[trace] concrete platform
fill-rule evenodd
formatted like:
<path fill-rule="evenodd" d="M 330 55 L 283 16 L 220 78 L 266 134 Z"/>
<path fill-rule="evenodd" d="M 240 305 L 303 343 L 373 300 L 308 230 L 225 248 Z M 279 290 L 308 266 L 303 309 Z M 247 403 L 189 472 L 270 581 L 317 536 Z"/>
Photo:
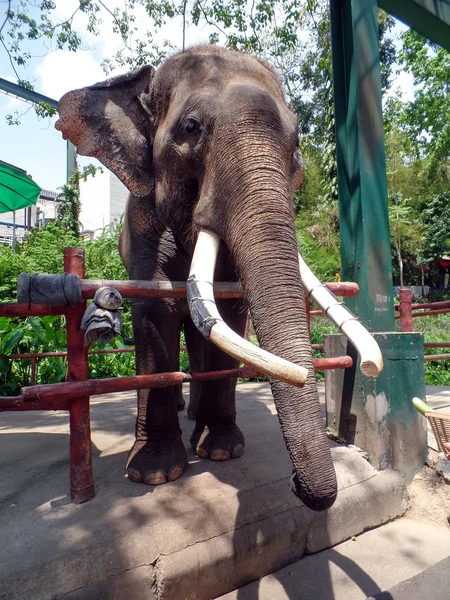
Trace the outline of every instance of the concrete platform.
<path fill-rule="evenodd" d="M 199 459 L 189 450 L 190 464 L 184 476 L 176 482 L 155 488 L 129 482 L 124 471 L 125 458 L 133 440 L 135 412 L 135 393 L 97 397 L 92 400 L 92 428 L 96 498 L 82 505 L 71 505 L 69 498 L 68 420 L 66 413 L 4 413 L 0 415 L 0 598 L 7 600 L 93 599 L 152 598 L 168 600 L 207 600 L 221 595 L 296 561 L 305 553 L 317 552 L 403 514 L 406 508 L 403 483 L 399 475 L 391 471 L 376 472 L 355 450 L 333 446 L 332 452 L 338 476 L 340 493 L 337 503 L 326 513 L 314 513 L 302 505 L 289 490 L 290 461 L 285 450 L 268 383 L 238 385 L 238 422 L 246 437 L 246 452 L 241 459 L 218 463 Z M 180 416 L 186 447 L 193 425 L 184 412 Z"/>

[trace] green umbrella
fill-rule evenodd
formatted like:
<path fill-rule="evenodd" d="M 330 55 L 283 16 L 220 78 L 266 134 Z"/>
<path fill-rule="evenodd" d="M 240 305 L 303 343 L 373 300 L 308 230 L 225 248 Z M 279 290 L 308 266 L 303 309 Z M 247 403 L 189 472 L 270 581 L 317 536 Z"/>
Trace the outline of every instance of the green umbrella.
<path fill-rule="evenodd" d="M 32 179 L 28 177 L 25 171 L 0 160 L 0 213 L 13 211 L 35 204 L 40 194 L 41 189 Z"/>

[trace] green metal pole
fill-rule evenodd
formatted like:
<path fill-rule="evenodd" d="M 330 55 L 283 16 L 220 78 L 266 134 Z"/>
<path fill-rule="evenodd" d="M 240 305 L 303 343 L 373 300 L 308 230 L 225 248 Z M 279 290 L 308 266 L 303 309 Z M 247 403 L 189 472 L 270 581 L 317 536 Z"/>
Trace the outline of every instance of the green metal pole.
<path fill-rule="evenodd" d="M 76 149 L 74 145 L 68 140 L 67 143 L 67 169 L 66 174 L 67 182 L 68 182 L 75 168 L 76 160 Z"/>
<path fill-rule="evenodd" d="M 383 354 L 384 370 L 376 380 L 360 374 L 359 363 L 354 349 L 343 336 L 325 336 L 325 356 L 354 355 L 354 369 L 330 371 L 326 381 L 327 422 L 345 439 L 368 451 L 370 462 L 378 469 L 397 469 L 409 481 L 422 466 L 427 454 L 426 432 L 411 402 L 413 397 L 425 398 L 423 336 L 416 333 L 394 333 L 394 318 L 385 157 L 384 149 L 377 19 L 377 4 L 375 0 L 331 0 L 331 20 L 340 218 L 342 268 L 343 276 L 358 283 L 361 289 L 355 300 L 348 298 L 348 304 L 374 334 Z"/>
<path fill-rule="evenodd" d="M 330 4 L 337 154 L 342 268 L 343 279 L 358 282 L 361 291 L 358 296 L 347 300 L 348 305 L 371 331 L 393 331 L 395 327 L 393 301 L 392 273 L 383 128 L 376 0 L 332 0 Z"/>

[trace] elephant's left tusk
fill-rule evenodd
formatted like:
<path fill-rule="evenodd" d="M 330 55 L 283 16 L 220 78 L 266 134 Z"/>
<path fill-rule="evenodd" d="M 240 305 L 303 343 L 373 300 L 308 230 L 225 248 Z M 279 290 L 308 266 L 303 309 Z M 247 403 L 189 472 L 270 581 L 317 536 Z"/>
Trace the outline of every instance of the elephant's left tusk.
<path fill-rule="evenodd" d="M 268 376 L 300 387 L 305 383 L 308 371 L 304 368 L 274 355 L 250 343 L 236 333 L 225 324 L 218 311 L 213 294 L 213 279 L 216 261 L 220 243 L 220 238 L 212 231 L 200 230 L 196 244 L 190 270 L 187 286 L 187 294 L 190 312 L 194 323 L 205 338 L 211 341 L 228 354 L 247 365 L 251 366 L 261 373 Z"/>
<path fill-rule="evenodd" d="M 299 254 L 299 259 L 300 275 L 304 288 L 307 292 L 325 313 L 327 317 L 335 323 L 354 346 L 360 355 L 361 359 L 360 368 L 364 375 L 371 377 L 378 377 L 383 368 L 383 359 L 379 346 L 373 337 L 360 322 L 342 303 L 338 302 L 336 298 L 317 278 L 311 271 Z"/>

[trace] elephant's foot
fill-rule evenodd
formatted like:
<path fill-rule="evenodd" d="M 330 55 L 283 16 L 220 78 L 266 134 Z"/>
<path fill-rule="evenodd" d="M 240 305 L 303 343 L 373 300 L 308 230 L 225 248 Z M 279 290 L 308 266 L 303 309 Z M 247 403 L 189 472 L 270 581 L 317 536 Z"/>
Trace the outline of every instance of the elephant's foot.
<path fill-rule="evenodd" d="M 168 442 L 136 441 L 129 453 L 126 466 L 129 479 L 134 482 L 143 483 L 150 485 L 158 485 L 176 480 L 181 476 L 187 464 L 187 453 L 180 437 Z"/>
<path fill-rule="evenodd" d="M 197 424 L 191 437 L 191 444 L 196 453 L 200 457 L 219 461 L 228 460 L 231 458 L 238 458 L 244 454 L 244 436 L 236 424 L 226 425 L 216 425 L 206 426 Z"/>

